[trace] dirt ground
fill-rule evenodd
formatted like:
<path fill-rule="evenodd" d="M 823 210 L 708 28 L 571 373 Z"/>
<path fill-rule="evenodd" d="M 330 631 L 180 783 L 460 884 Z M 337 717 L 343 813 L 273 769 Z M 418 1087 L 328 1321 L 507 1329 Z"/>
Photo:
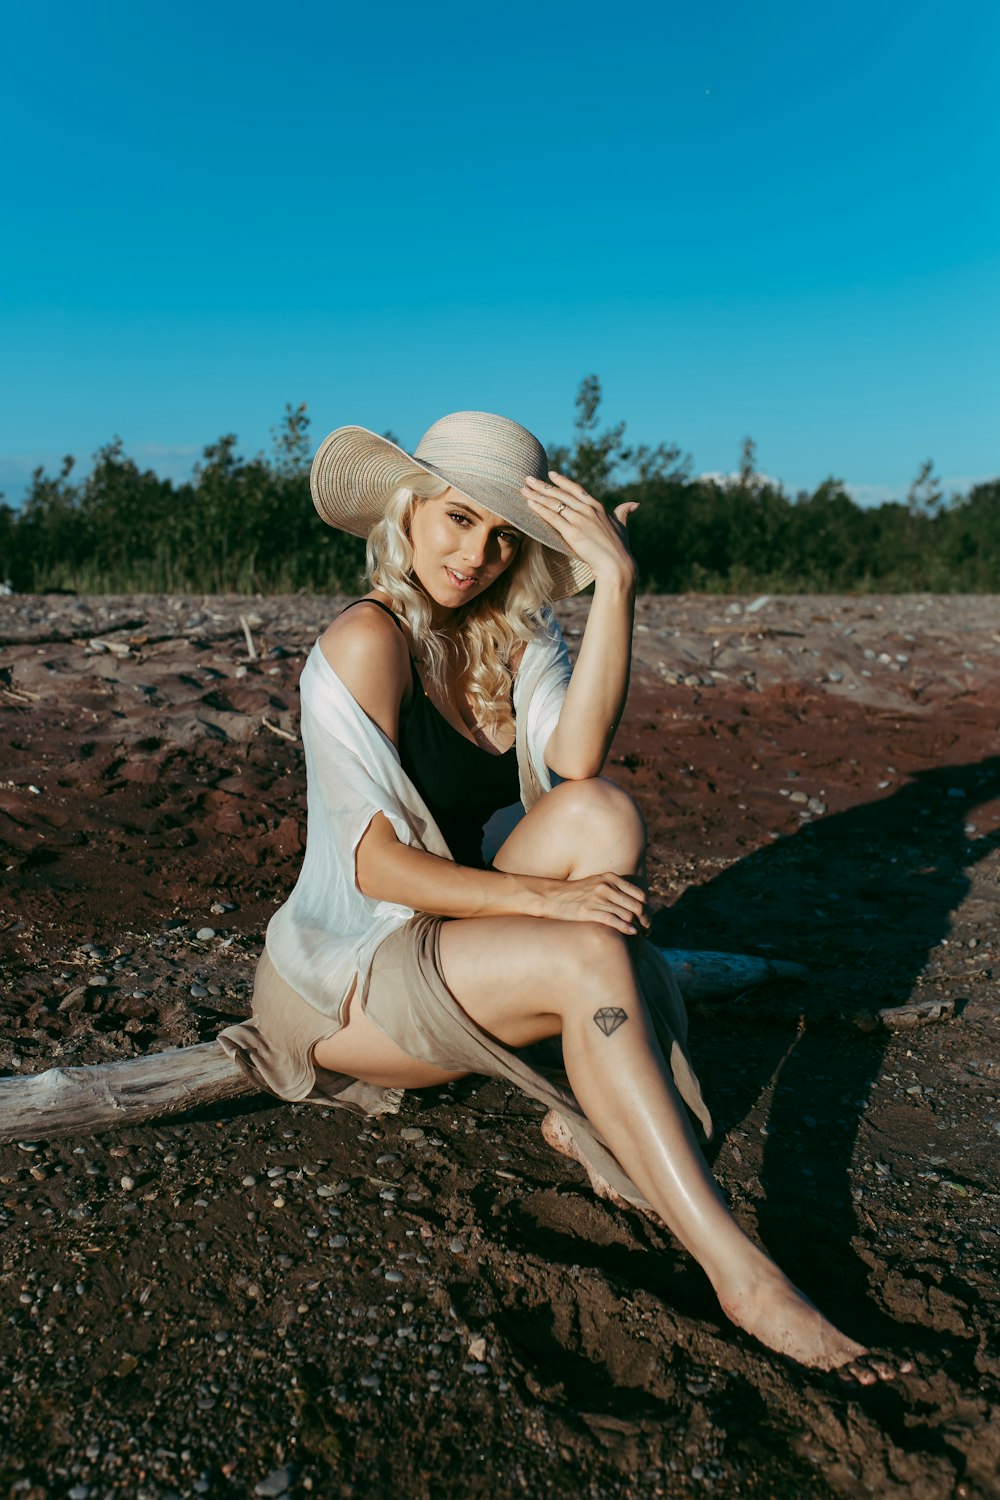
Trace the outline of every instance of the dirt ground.
<path fill-rule="evenodd" d="M 997 1346 L 1000 1065 L 996 972 L 1000 825 L 1000 600 L 960 597 L 714 598 L 641 598 L 631 699 L 607 772 L 640 802 L 650 826 L 657 940 L 667 947 L 724 950 L 800 960 L 811 977 L 691 1008 L 693 1053 L 718 1130 L 710 1155 L 736 1215 L 825 1312 L 855 1337 L 915 1358 L 916 1373 L 864 1390 L 769 1354 L 725 1324 L 703 1274 L 664 1232 L 596 1200 L 579 1169 L 543 1144 L 537 1107 L 505 1084 L 479 1079 L 406 1095 L 400 1113 L 376 1121 L 260 1095 L 86 1138 L 27 1141 L 0 1147 L 0 1498 L 170 1496 L 464 1497 L 980 1497 L 998 1495 L 1000 1354 Z M 306 653 L 341 601 L 330 598 L 41 597 L 0 599 L 1 1071 L 6 1078 L 207 1040 L 249 1010 L 252 973 L 268 917 L 295 882 L 306 831 L 296 683 Z M 879 1012 L 923 999 L 943 1002 L 941 1019 L 906 1029 Z M 559 608 L 572 645 L 586 617 L 580 600 Z"/>

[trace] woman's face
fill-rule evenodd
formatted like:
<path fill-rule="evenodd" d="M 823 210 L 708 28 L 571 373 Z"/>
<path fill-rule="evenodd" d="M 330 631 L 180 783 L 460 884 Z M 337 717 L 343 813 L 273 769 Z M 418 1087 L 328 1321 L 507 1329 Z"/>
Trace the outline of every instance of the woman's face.
<path fill-rule="evenodd" d="M 450 488 L 444 494 L 432 498 L 415 500 L 410 530 L 414 556 L 412 570 L 430 599 L 443 610 L 455 610 L 480 595 L 516 560 L 523 535 L 507 521 Z"/>

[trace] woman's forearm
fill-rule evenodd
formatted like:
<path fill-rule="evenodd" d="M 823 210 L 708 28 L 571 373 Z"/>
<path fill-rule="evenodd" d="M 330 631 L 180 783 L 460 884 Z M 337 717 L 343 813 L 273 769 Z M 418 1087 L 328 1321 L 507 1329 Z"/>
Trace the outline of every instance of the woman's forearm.
<path fill-rule="evenodd" d="M 563 880 L 498 871 L 471 869 L 400 843 L 387 819 L 378 813 L 357 847 L 357 884 L 365 895 L 436 916 L 466 918 L 490 916 L 525 915 L 551 919 L 597 922 L 631 936 L 650 926 L 645 891 L 629 879 L 611 872 L 577 879 Z"/>
<path fill-rule="evenodd" d="M 565 779 L 583 779 L 600 774 L 626 703 L 630 672 L 635 596 L 635 568 L 622 568 L 609 576 L 597 578 L 589 616 L 560 717 L 546 748 L 546 761 L 551 770 Z"/>
<path fill-rule="evenodd" d="M 462 918 L 495 915 L 543 915 L 545 888 L 560 884 L 544 878 L 468 868 L 399 842 L 388 823 L 378 815 L 358 846 L 356 862 L 358 888 L 373 899 L 406 906 L 433 915 Z"/>

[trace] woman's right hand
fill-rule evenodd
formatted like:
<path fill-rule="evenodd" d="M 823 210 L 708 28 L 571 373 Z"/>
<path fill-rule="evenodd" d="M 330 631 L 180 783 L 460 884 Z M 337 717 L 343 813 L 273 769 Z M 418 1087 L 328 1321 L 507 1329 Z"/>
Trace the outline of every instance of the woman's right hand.
<path fill-rule="evenodd" d="M 596 922 L 628 935 L 648 931 L 651 925 L 646 894 L 640 886 L 624 877 L 609 872 L 574 880 L 545 880 L 539 914 L 550 920 Z"/>

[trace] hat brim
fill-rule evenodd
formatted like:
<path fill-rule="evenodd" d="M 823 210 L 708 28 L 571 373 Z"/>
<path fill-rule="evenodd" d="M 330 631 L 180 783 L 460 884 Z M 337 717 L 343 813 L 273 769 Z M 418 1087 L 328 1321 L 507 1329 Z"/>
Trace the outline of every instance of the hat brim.
<path fill-rule="evenodd" d="M 441 480 L 476 504 L 482 505 L 546 547 L 554 600 L 577 593 L 594 579 L 592 569 L 576 556 L 558 532 L 535 515 L 519 492 L 508 486 L 480 478 L 460 483 L 461 477 L 413 456 L 385 437 L 359 426 L 345 426 L 332 431 L 318 448 L 310 470 L 310 489 L 317 512 L 327 524 L 365 538 L 382 518 L 387 499 L 395 488 L 420 471 Z"/>

